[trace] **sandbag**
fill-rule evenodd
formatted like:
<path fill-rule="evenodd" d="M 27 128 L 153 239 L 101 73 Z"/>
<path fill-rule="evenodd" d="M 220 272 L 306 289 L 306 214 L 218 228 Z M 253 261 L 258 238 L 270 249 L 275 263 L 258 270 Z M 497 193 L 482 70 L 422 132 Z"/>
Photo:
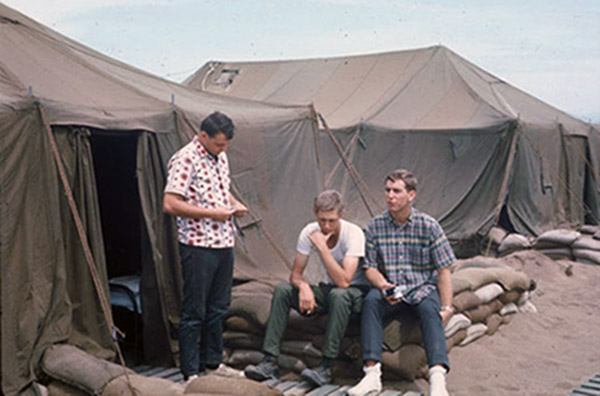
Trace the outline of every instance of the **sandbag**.
<path fill-rule="evenodd" d="M 600 251 L 600 241 L 588 235 L 584 235 L 575 241 L 572 245 L 573 250 L 580 249 L 587 250 Z"/>
<path fill-rule="evenodd" d="M 283 341 L 281 344 L 281 352 L 295 356 L 303 357 L 303 356 L 316 358 L 318 359 L 322 358 L 321 351 L 314 347 L 310 341 Z"/>
<path fill-rule="evenodd" d="M 526 291 L 522 293 L 521 296 L 517 302 L 516 301 L 517 306 L 520 306 L 526 303 L 529 299 L 531 294 L 529 291 Z"/>
<path fill-rule="evenodd" d="M 600 240 L 600 231 L 598 231 L 594 233 L 593 238 L 599 240 Z"/>
<path fill-rule="evenodd" d="M 455 333 L 461 330 L 469 327 L 472 323 L 470 319 L 463 314 L 459 313 L 453 315 L 449 320 L 445 327 L 445 337 L 448 338 L 452 337 Z"/>
<path fill-rule="evenodd" d="M 110 381 L 101 393 L 102 396 L 135 396 L 139 395 L 150 396 L 182 396 L 184 393 L 184 386 L 169 380 L 155 377 L 147 377 L 136 374 L 132 374 L 127 376 L 123 375 Z M 132 393 L 129 382 L 133 388 L 135 394 Z"/>
<path fill-rule="evenodd" d="M 577 231 L 565 229 L 556 229 L 554 230 L 546 231 L 537 237 L 533 245 L 537 249 L 547 247 L 552 247 L 569 246 L 582 235 Z"/>
<path fill-rule="evenodd" d="M 451 272 L 455 272 L 465 268 L 482 268 L 499 267 L 503 267 L 507 268 L 507 266 L 502 263 L 501 259 L 496 258 L 492 257 L 488 257 L 479 255 L 468 259 L 459 259 L 453 264 L 451 268 Z"/>
<path fill-rule="evenodd" d="M 587 224 L 589 225 L 583 225 L 580 229 L 579 231 L 583 234 L 587 234 L 592 235 L 599 231 L 600 231 L 600 227 L 599 227 L 595 225 L 591 225 Z"/>
<path fill-rule="evenodd" d="M 478 306 L 482 303 L 478 296 L 473 292 L 467 290 L 453 296 L 452 303 L 454 307 L 456 312 L 462 312 L 474 308 Z"/>
<path fill-rule="evenodd" d="M 506 305 L 499 311 L 499 313 L 502 317 L 503 316 L 514 314 L 518 312 L 519 310 L 516 304 L 515 303 L 511 303 Z"/>
<path fill-rule="evenodd" d="M 256 365 L 263 360 L 264 356 L 262 352 L 255 350 L 239 349 L 232 352 L 230 356 L 226 362 L 229 366 L 240 367 L 244 367 L 250 364 Z"/>
<path fill-rule="evenodd" d="M 493 245 L 499 246 L 508 234 L 508 231 L 503 228 L 494 226 L 490 230 L 487 235 L 487 239 L 489 242 L 490 240 Z"/>
<path fill-rule="evenodd" d="M 408 344 L 410 345 L 405 345 L 395 352 L 382 352 L 382 362 L 384 372 L 388 370 L 397 375 L 409 381 L 413 381 L 426 364 L 426 356 L 424 348 L 422 346 L 414 344 Z"/>
<path fill-rule="evenodd" d="M 267 323 L 270 310 L 271 300 L 271 296 L 260 294 L 255 295 L 244 295 L 232 296 L 231 304 L 229 310 L 229 315 L 242 316 L 261 328 L 265 328 Z"/>
<path fill-rule="evenodd" d="M 570 260 L 573 256 L 572 249 L 569 247 L 557 247 L 553 248 L 547 247 L 537 249 L 536 250 L 552 259 L 557 260 L 565 259 Z"/>
<path fill-rule="evenodd" d="M 482 286 L 493 282 L 497 282 L 506 290 L 518 289 L 523 290 L 529 290 L 531 280 L 528 275 L 522 271 L 518 271 L 508 267 L 495 267 L 493 268 L 466 268 L 456 272 L 451 275 L 452 284 L 454 289 L 455 284 L 462 284 L 467 283 L 467 290 L 475 290 Z"/>
<path fill-rule="evenodd" d="M 68 385 L 60 381 L 54 380 L 47 384 L 48 396 L 86 396 L 90 394 L 82 390 Z"/>
<path fill-rule="evenodd" d="M 316 358 L 312 358 L 309 356 L 305 357 L 304 361 L 294 356 L 288 355 L 283 353 L 278 356 L 277 363 L 280 368 L 285 371 L 292 371 L 296 373 L 299 373 L 307 367 L 307 363 L 313 365 L 316 361 L 317 363 L 321 360 Z"/>
<path fill-rule="evenodd" d="M 526 293 L 518 290 L 510 290 L 505 292 L 498 297 L 498 300 L 504 305 L 511 303 L 516 303 L 521 297 L 523 293 Z"/>
<path fill-rule="evenodd" d="M 486 318 L 485 323 L 487 327 L 486 335 L 493 335 L 497 330 L 503 322 L 502 317 L 497 313 L 495 313 Z"/>
<path fill-rule="evenodd" d="M 527 301 L 526 303 L 520 306 L 519 307 L 519 311 L 525 313 L 536 313 L 538 312 L 536 307 L 535 306 L 531 301 Z"/>
<path fill-rule="evenodd" d="M 403 345 L 412 343 L 417 344 L 421 343 L 422 337 L 418 316 L 410 311 L 404 310 L 402 314 L 385 325 L 383 337 L 384 348 L 389 351 L 396 351 Z"/>
<path fill-rule="evenodd" d="M 41 364 L 42 371 L 47 375 L 66 384 L 85 391 L 91 394 L 98 394 L 110 381 L 119 376 L 124 374 L 126 369 L 129 374 L 134 372 L 121 366 L 95 357 L 74 346 L 66 344 L 56 344 L 45 350 Z"/>
<path fill-rule="evenodd" d="M 522 235 L 514 233 L 512 233 L 504 238 L 502 242 L 498 248 L 498 254 L 505 255 L 516 251 L 530 248 L 531 244 L 528 238 Z"/>
<path fill-rule="evenodd" d="M 249 379 L 243 378 L 227 378 L 214 375 L 207 375 L 194 379 L 185 389 L 185 395 L 196 393 L 200 394 L 207 393 L 236 396 L 234 395 L 247 396 L 283 396 L 283 393 L 277 389 Z"/>
<path fill-rule="evenodd" d="M 474 309 L 465 312 L 465 315 L 470 318 L 472 323 L 477 323 L 484 322 L 486 318 L 496 312 L 500 311 L 503 306 L 499 300 L 495 300 L 487 304 L 484 304 Z"/>
<path fill-rule="evenodd" d="M 478 323 L 473 325 L 466 329 L 467 335 L 465 339 L 458 345 L 463 346 L 464 346 L 472 342 L 486 334 L 487 330 L 487 326 L 483 323 Z"/>
<path fill-rule="evenodd" d="M 222 334 L 224 345 L 233 349 L 248 349 L 261 350 L 263 343 L 263 338 L 257 335 L 239 332 L 235 332 L 227 330 Z"/>
<path fill-rule="evenodd" d="M 262 335 L 263 331 L 255 324 L 246 318 L 238 315 L 230 316 L 225 320 L 225 328 L 232 331 L 237 332 L 249 333 L 251 334 Z"/>
<path fill-rule="evenodd" d="M 446 337 L 446 341 L 447 351 L 449 352 L 454 346 L 458 345 L 466 338 L 467 334 L 467 330 L 465 329 L 461 329 L 456 332 L 451 336 L 447 338 Z"/>
<path fill-rule="evenodd" d="M 495 299 L 503 293 L 504 289 L 497 283 L 491 283 L 481 287 L 477 289 L 474 293 L 480 300 L 484 304 L 488 303 Z"/>
<path fill-rule="evenodd" d="M 576 257 L 577 261 L 579 261 L 582 259 L 587 260 L 587 263 L 591 263 L 593 264 L 600 265 L 600 251 L 591 250 L 585 249 L 573 249 L 574 256 Z"/>

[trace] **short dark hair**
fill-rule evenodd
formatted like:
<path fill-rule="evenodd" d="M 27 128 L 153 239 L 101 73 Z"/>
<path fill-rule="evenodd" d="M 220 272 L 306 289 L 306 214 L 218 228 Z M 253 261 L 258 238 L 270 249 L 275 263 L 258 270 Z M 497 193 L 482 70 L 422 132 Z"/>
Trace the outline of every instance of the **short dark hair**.
<path fill-rule="evenodd" d="M 394 182 L 398 180 L 402 180 L 405 184 L 407 192 L 412 190 L 416 192 L 418 181 L 416 177 L 415 177 L 413 173 L 405 169 L 397 169 L 389 173 L 386 177 L 385 182 L 389 181 Z"/>
<path fill-rule="evenodd" d="M 232 139 L 234 135 L 234 131 L 235 127 L 231 119 L 226 115 L 222 113 L 218 112 L 213 112 L 202 121 L 201 127 L 201 131 L 205 132 L 212 138 L 219 133 L 223 133 L 228 140 Z"/>
<path fill-rule="evenodd" d="M 336 190 L 327 190 L 322 192 L 314 199 L 313 208 L 314 212 L 324 211 L 327 212 L 333 210 L 337 210 L 338 214 L 342 213 L 344 209 L 344 204 L 342 199 L 342 195 Z"/>

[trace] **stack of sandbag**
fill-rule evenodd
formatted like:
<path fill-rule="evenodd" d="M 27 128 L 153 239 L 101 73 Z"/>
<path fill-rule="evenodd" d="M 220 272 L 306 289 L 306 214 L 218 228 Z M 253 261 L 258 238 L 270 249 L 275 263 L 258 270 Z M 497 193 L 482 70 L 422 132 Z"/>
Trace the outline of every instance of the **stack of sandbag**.
<path fill-rule="evenodd" d="M 584 225 L 579 231 L 564 229 L 556 229 L 547 231 L 543 233 L 536 238 L 531 239 L 525 236 L 515 233 L 509 233 L 502 237 L 503 233 L 503 229 L 499 227 L 493 227 L 487 237 L 486 247 L 491 246 L 489 250 L 493 256 L 493 246 L 497 246 L 497 255 L 503 257 L 518 251 L 529 249 L 534 249 L 555 260 L 575 260 L 583 263 L 600 265 L 600 226 Z"/>
<path fill-rule="evenodd" d="M 452 282 L 455 296 L 453 302 L 455 313 L 446 326 L 447 345 L 449 349 L 457 345 L 467 345 L 485 334 L 492 335 L 501 324 L 508 323 L 512 314 L 521 311 L 535 312 L 535 307 L 527 300 L 533 283 L 528 275 L 504 264 L 502 258 L 478 257 L 467 260 L 458 260 L 452 267 Z M 261 351 L 264 331 L 268 317 L 273 287 L 255 282 L 250 282 L 233 289 L 230 315 L 225 322 L 224 342 L 228 349 L 227 364 L 239 368 L 260 362 L 264 356 Z M 388 378 L 411 380 L 426 375 L 426 359 L 419 322 L 415 316 L 406 311 L 400 318 L 391 321 L 384 327 L 384 349 L 382 360 L 384 376 Z M 321 360 L 321 351 L 327 320 L 326 315 L 310 318 L 303 317 L 292 309 L 278 362 L 283 370 L 299 373 L 303 368 L 316 366 Z M 359 317 L 351 322 L 342 343 L 341 352 L 334 365 L 334 376 L 359 378 L 362 374 L 361 365 Z M 247 299 L 253 299 L 250 304 Z"/>
<path fill-rule="evenodd" d="M 576 261 L 588 264 L 600 265 L 600 226 L 585 225 L 580 229 L 581 235 L 571 246 L 573 254 Z"/>
<path fill-rule="evenodd" d="M 270 310 L 270 304 L 274 286 L 256 281 L 252 281 L 233 288 L 231 305 L 228 317 L 225 321 L 225 329 L 223 337 L 226 350 L 225 363 L 229 365 L 240 369 L 249 364 L 257 364 L 263 359 L 262 346 L 264 333 Z M 327 316 L 303 317 L 294 310 L 291 310 L 287 327 L 281 347 L 281 353 L 278 359 L 278 365 L 284 371 L 293 372 L 298 374 L 307 367 L 313 367 L 319 364 L 322 358 L 321 350 L 327 323 Z M 350 353 L 355 350 L 354 344 L 359 344 L 359 320 L 357 316 L 348 327 L 346 337 L 343 341 L 340 355 L 334 369 L 334 376 L 338 370 L 346 373 L 346 375 L 360 374 L 360 359 L 356 368 Z"/>

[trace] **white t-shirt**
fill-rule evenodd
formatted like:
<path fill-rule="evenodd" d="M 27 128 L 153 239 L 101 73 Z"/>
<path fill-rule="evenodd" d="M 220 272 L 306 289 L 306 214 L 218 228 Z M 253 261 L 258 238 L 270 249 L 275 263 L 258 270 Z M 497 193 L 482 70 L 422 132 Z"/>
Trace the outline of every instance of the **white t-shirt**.
<path fill-rule="evenodd" d="M 364 257 L 365 249 L 365 239 L 364 234 L 361 228 L 354 224 L 341 219 L 341 228 L 339 237 L 336 245 L 330 250 L 332 255 L 338 264 L 342 266 L 343 259 L 347 256 Z M 298 238 L 297 247 L 297 252 L 308 256 L 312 250 L 316 250 L 309 237 L 314 231 L 320 229 L 317 222 L 313 222 L 306 225 L 301 232 Z M 359 264 L 350 285 L 367 285 L 369 284 Z M 328 274 L 327 276 L 330 284 L 334 284 Z M 326 273 L 326 269 L 321 261 Z"/>

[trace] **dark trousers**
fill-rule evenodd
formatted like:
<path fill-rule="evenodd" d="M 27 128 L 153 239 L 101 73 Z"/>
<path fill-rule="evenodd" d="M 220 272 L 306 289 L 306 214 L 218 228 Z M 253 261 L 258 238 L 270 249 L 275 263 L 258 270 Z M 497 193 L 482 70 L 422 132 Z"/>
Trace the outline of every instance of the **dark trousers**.
<path fill-rule="evenodd" d="M 422 335 L 429 367 L 440 364 L 449 369 L 445 336 L 440 314 L 440 299 L 437 290 L 431 293 L 419 303 L 415 305 L 411 305 L 404 302 L 392 305 L 384 299 L 379 289 L 372 288 L 365 298 L 361 320 L 361 344 L 363 356 L 363 360 L 372 360 L 380 362 L 382 357 L 383 337 L 383 324 L 385 320 L 399 314 L 406 309 L 412 310 L 419 316 Z"/>
<path fill-rule="evenodd" d="M 183 288 L 184 293 L 179 331 L 179 343 L 181 366 L 181 371 L 185 377 L 198 374 L 200 367 L 219 365 L 222 359 L 223 343 L 222 335 L 224 318 L 228 311 L 231 299 L 231 292 L 233 272 L 233 248 L 214 249 L 210 248 L 194 247 L 180 244 L 180 251 L 182 266 Z"/>

